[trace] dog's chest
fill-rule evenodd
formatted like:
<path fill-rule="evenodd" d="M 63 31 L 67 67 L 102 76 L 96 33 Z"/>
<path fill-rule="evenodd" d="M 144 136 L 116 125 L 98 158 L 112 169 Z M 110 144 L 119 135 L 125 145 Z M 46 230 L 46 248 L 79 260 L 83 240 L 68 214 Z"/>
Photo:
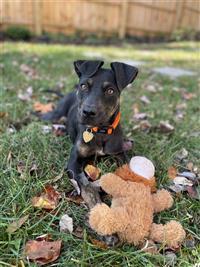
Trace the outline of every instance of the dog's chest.
<path fill-rule="evenodd" d="M 77 144 L 77 149 L 79 153 L 82 157 L 86 157 L 94 155 L 98 155 L 101 156 L 105 155 L 103 147 L 103 143 L 100 141 L 95 139 L 87 143 L 85 143 L 83 139 L 79 139 L 81 140 L 78 140 L 76 146 Z"/>

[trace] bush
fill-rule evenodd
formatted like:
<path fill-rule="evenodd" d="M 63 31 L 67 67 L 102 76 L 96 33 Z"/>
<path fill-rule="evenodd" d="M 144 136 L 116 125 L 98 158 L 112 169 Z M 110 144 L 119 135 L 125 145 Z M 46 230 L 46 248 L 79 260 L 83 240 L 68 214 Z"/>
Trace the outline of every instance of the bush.
<path fill-rule="evenodd" d="M 5 31 L 5 36 L 13 40 L 28 40 L 30 39 L 32 35 L 30 31 L 27 29 L 23 27 L 16 26 L 12 26 L 8 28 Z"/>

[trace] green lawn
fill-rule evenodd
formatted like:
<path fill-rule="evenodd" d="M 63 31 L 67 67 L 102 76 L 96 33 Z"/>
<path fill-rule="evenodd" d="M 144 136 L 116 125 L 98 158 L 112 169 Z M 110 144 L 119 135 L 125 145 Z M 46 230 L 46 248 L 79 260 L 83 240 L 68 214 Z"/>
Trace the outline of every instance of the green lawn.
<path fill-rule="evenodd" d="M 1 62 L 0 67 L 3 75 L 0 86 L 0 167 L 0 266 L 14 266 L 22 257 L 23 247 L 27 241 L 45 233 L 50 233 L 53 239 L 62 239 L 63 243 L 61 254 L 58 260 L 50 266 L 154 266 L 167 266 L 165 255 L 161 253 L 157 255 L 152 255 L 139 251 L 136 247 L 125 245 L 120 247 L 103 250 L 90 243 L 89 230 L 85 223 L 86 208 L 66 201 L 64 194 L 72 188 L 68 181 L 66 175 L 55 183 L 51 182 L 61 171 L 69 155 L 71 144 L 68 137 L 57 137 L 52 134 L 42 134 L 42 123 L 30 114 L 34 102 L 39 101 L 45 103 L 49 101 L 56 101 L 51 94 L 46 94 L 44 90 L 56 88 L 59 84 L 63 84 L 62 92 L 68 92 L 73 89 L 73 85 L 78 81 L 73 69 L 73 61 L 80 58 L 85 58 L 84 53 L 93 51 L 102 54 L 107 65 L 110 61 L 120 59 L 141 60 L 146 62 L 139 74 L 133 86 L 124 91 L 122 95 L 122 123 L 126 134 L 135 141 L 134 154 L 143 155 L 153 160 L 156 167 L 156 175 L 159 187 L 166 187 L 168 182 L 167 173 L 168 167 L 175 163 L 175 154 L 184 147 L 189 153 L 187 160 L 200 168 L 198 159 L 200 158 L 200 141 L 197 136 L 200 128 L 198 92 L 199 84 L 198 75 L 193 77 L 185 77 L 174 80 L 156 75 L 152 75 L 152 67 L 167 66 L 180 67 L 198 72 L 200 68 L 199 44 L 192 42 L 149 45 L 125 45 L 121 47 L 100 47 L 51 45 L 16 43 L 7 43 L 1 44 Z M 188 248 L 185 244 L 177 253 L 177 266 L 192 266 L 196 263 L 200 263 L 200 208 L 199 201 L 192 199 L 185 193 L 174 195 L 175 203 L 172 209 L 155 216 L 155 222 L 166 222 L 171 219 L 175 219 L 181 222 L 186 230 L 188 236 L 194 239 L 196 247 Z M 52 212 L 32 208 L 30 200 L 42 190 L 44 186 L 49 183 L 57 186 L 57 190 L 62 194 L 62 198 L 57 208 Z M 60 218 L 65 212 L 73 218 L 75 226 L 80 226 L 85 229 L 83 239 L 79 239 L 72 235 L 60 233 L 58 223 Z M 133 104 L 138 104 L 139 111 L 147 113 L 152 127 L 151 131 L 144 131 L 133 128 L 138 122 L 133 121 Z M 11 235 L 6 232 L 7 226 L 13 221 L 29 213 L 29 218 L 23 226 Z M 156 127 L 161 120 L 168 120 L 175 128 L 174 133 L 167 135 L 159 132 Z M 26 102 L 21 101 L 17 95 L 20 91 L 25 91 L 31 85 L 33 89 L 33 96 L 31 100 Z M 103 173 L 114 169 L 115 165 L 110 164 L 108 160 L 103 160 L 98 164 Z M 176 120 L 176 105 L 186 103 L 183 119 Z M 21 64 L 25 64 L 36 71 L 29 76 L 20 70 Z M 25 165 L 25 173 L 22 180 L 17 170 L 17 165 L 22 160 Z M 182 99 L 182 93 L 184 89 L 188 92 L 193 93 L 194 97 L 188 100 Z M 161 89 L 153 93 L 146 89 L 146 85 L 154 84 Z M 33 162 L 37 165 L 38 170 L 30 176 L 29 170 Z M 139 98 L 144 95 L 152 101 L 147 105 L 143 104 Z M 16 128 L 16 132 L 12 133 L 7 130 L 12 126 Z M 179 168 L 184 167 L 187 162 L 179 163 Z M 25 261 L 26 266 L 36 266 L 36 265 Z"/>

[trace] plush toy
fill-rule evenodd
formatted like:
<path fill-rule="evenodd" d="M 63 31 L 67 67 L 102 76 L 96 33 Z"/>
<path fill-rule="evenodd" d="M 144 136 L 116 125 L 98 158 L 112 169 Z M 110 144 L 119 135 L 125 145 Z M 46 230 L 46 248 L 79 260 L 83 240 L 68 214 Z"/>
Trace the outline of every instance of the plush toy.
<path fill-rule="evenodd" d="M 151 192 L 151 187 L 139 182 L 134 182 L 131 180 L 125 180 L 113 173 L 104 174 L 100 179 L 100 185 L 104 191 L 113 196 L 111 207 L 103 203 L 97 205 L 91 209 L 89 219 L 90 226 L 101 235 L 109 235 L 117 233 L 121 241 L 130 243 L 136 245 L 148 238 L 156 242 L 173 247 L 179 246 L 185 237 L 185 231 L 179 222 L 171 220 L 165 224 L 157 224 L 153 223 L 153 213 L 162 211 L 171 207 L 174 202 L 170 193 L 164 189 L 160 190 L 153 194 Z M 150 177 L 154 177 L 154 170 L 148 160 L 136 159 L 133 158 L 129 165 L 129 169 L 125 168 L 129 175 L 132 169 L 135 174 L 140 176 L 145 179 L 141 174 Z M 142 168 L 140 163 L 145 161 L 149 167 Z M 122 169 L 120 169 L 120 175 L 122 176 Z M 133 178 L 134 174 L 130 176 Z"/>

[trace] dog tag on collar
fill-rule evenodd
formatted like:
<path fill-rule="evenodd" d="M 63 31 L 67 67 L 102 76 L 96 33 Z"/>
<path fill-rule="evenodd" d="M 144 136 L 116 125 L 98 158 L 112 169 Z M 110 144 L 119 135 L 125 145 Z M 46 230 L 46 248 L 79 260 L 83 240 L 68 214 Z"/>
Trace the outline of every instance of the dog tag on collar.
<path fill-rule="evenodd" d="M 87 130 L 86 129 L 83 133 L 83 139 L 85 143 L 86 143 L 90 142 L 93 138 L 94 137 L 93 133 Z"/>

